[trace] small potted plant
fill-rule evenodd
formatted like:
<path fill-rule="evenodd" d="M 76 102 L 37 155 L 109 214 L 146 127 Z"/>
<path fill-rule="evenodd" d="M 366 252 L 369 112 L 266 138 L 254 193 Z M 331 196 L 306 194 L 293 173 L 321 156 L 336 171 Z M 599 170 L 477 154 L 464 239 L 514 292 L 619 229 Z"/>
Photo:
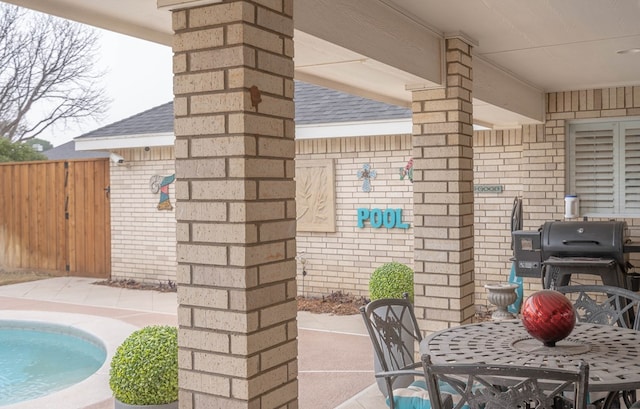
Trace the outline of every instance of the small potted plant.
<path fill-rule="evenodd" d="M 369 281 L 369 288 L 370 298 L 372 301 L 386 298 L 403 298 L 407 294 L 409 301 L 413 302 L 414 296 L 414 273 L 412 269 L 406 265 L 398 262 L 390 262 L 382 265 L 375 269 L 372 274 Z M 397 378 L 394 382 L 394 387 L 407 387 L 414 381 L 413 376 L 402 376 Z M 380 390 L 385 394 L 388 392 L 384 378 L 377 378 L 376 381 Z M 374 353 L 374 368 L 376 372 L 382 371 L 382 366 L 377 355 Z M 409 334 L 405 334 L 404 342 L 406 343 L 407 347 L 413 349 L 414 346 L 413 341 Z M 410 316 L 404 316 L 402 320 L 409 320 Z M 409 322 L 405 322 L 407 326 L 412 324 Z"/>
<path fill-rule="evenodd" d="M 409 300 L 413 302 L 414 294 L 414 283 L 413 276 L 414 272 L 411 268 L 404 264 L 396 262 L 390 262 L 382 265 L 374 270 L 370 278 L 369 285 L 370 298 L 373 300 L 385 298 L 403 298 L 404 293 L 408 294 Z"/>
<path fill-rule="evenodd" d="M 145 327 L 132 333 L 117 349 L 111 361 L 109 383 L 115 399 L 115 409 L 130 409 L 135 408 L 152 409 L 178 409 L 178 362 L 177 329 L 172 326 L 164 326 L 156 325 Z"/>

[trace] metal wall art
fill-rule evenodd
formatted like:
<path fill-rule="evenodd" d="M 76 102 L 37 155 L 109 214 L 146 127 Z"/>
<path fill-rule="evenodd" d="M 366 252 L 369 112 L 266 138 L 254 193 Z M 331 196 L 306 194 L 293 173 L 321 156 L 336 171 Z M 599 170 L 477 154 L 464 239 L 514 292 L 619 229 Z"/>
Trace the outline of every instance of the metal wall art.
<path fill-rule="evenodd" d="M 168 176 L 164 177 L 159 175 L 155 175 L 151 177 L 150 182 L 150 187 L 151 191 L 155 194 L 160 193 L 160 198 L 159 203 L 157 207 L 158 210 L 173 210 L 170 200 L 169 193 L 169 185 L 175 181 L 175 174 Z"/>
<path fill-rule="evenodd" d="M 412 183 L 413 181 L 413 158 L 410 158 L 405 167 L 401 168 L 400 169 L 400 180 L 405 180 L 403 179 L 408 178 Z"/>
<path fill-rule="evenodd" d="M 377 171 L 370 169 L 370 165 L 371 164 L 367 163 L 362 165 L 362 169 L 357 172 L 358 179 L 362 179 L 363 181 L 362 187 L 362 191 L 367 193 L 371 191 L 371 180 L 377 178 Z"/>

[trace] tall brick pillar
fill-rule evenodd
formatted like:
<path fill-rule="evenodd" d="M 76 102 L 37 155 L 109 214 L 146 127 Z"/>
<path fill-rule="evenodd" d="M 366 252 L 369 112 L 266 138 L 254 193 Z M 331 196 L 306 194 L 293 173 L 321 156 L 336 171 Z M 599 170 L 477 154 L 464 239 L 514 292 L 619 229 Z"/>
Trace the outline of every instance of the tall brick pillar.
<path fill-rule="evenodd" d="M 470 321 L 474 313 L 473 192 L 472 61 L 470 44 L 460 38 L 450 38 L 446 41 L 446 83 L 444 88 L 413 91 L 414 225 L 415 248 L 414 252 L 415 268 L 415 305 L 421 328 L 427 333 Z"/>
<path fill-rule="evenodd" d="M 297 347 L 295 257 L 294 119 L 293 0 L 249 1 L 228 1 L 202 6 L 202 0 L 191 8 L 188 1 L 176 0 L 177 9 L 173 9 L 175 120 L 178 313 L 179 329 L 179 401 L 181 409 L 297 408 Z"/>

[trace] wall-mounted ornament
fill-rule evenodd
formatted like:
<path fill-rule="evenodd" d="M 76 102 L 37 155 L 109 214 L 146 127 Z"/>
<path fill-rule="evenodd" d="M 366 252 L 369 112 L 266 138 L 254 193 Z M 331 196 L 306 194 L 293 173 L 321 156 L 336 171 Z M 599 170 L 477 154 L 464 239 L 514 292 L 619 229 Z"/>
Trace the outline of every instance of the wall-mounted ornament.
<path fill-rule="evenodd" d="M 155 194 L 160 193 L 160 198 L 159 203 L 157 207 L 158 210 L 172 210 L 173 208 L 170 201 L 169 192 L 169 185 L 175 181 L 175 174 L 172 175 L 163 177 L 164 176 L 156 175 L 152 176 L 150 180 L 150 187 L 151 191 Z"/>
<path fill-rule="evenodd" d="M 335 185 L 334 159 L 318 159 L 312 160 L 296 161 L 295 177 L 296 187 L 297 231 L 330 232 L 336 232 Z"/>
<path fill-rule="evenodd" d="M 413 184 L 413 158 L 410 158 L 405 167 L 401 168 L 400 169 L 400 180 L 405 180 L 403 179 L 408 178 Z"/>
<path fill-rule="evenodd" d="M 371 191 L 371 180 L 377 178 L 377 172 L 371 169 L 369 163 L 365 163 L 367 164 L 363 164 L 362 169 L 357 172 L 358 179 L 362 179 L 363 181 L 362 187 L 362 191 L 367 193 Z"/>
<path fill-rule="evenodd" d="M 503 191 L 503 185 L 474 185 L 474 193 L 502 193 Z"/>
<path fill-rule="evenodd" d="M 365 227 L 365 221 L 368 221 L 371 227 L 376 229 L 383 226 L 386 228 L 395 228 L 406 229 L 410 228 L 409 224 L 403 222 L 402 208 L 392 209 L 386 209 L 384 210 L 376 208 L 372 209 L 362 208 L 357 208 L 357 225 L 360 229 Z"/>
<path fill-rule="evenodd" d="M 250 92 L 250 96 L 252 107 L 253 107 L 257 110 L 258 110 L 258 106 L 262 101 L 261 97 L 261 93 L 258 87 L 254 85 L 252 86 L 251 86 L 249 90 Z"/>

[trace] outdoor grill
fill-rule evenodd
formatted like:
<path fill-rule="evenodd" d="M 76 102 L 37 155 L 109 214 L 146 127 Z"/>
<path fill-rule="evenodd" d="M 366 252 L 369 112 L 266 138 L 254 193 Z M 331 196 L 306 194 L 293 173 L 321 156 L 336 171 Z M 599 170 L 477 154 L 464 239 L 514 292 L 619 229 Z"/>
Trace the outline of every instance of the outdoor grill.
<path fill-rule="evenodd" d="M 600 276 L 603 284 L 626 288 L 632 288 L 635 281 L 630 273 L 629 253 L 640 251 L 640 246 L 633 244 L 629 236 L 629 231 L 625 221 L 554 221 L 547 222 L 537 231 L 513 231 L 514 255 L 516 275 L 524 277 L 542 277 L 544 288 L 554 288 L 568 284 L 572 274 L 590 274 Z"/>

